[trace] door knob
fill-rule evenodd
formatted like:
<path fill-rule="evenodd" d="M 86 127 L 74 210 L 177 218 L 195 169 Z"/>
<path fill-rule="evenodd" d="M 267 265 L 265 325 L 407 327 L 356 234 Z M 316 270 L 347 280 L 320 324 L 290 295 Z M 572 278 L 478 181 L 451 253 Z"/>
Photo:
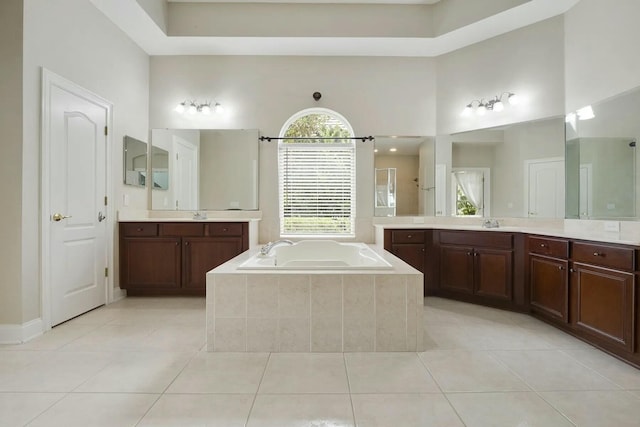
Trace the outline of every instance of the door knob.
<path fill-rule="evenodd" d="M 60 220 L 70 218 L 73 216 L 67 216 L 59 213 L 55 213 L 54 215 L 53 213 L 52 219 L 57 222 L 62 221 Z"/>
<path fill-rule="evenodd" d="M 101 222 L 105 220 L 106 219 L 106 215 L 102 215 L 104 214 L 101 212 L 99 212 L 98 219 L 99 222 Z"/>

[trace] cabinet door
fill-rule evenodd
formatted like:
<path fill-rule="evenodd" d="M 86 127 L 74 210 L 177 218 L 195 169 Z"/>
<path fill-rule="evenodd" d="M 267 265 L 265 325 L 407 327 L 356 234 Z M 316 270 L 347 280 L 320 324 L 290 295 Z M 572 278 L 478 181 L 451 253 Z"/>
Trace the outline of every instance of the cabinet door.
<path fill-rule="evenodd" d="M 424 273 L 425 255 L 425 248 L 424 244 L 398 244 L 396 245 L 392 245 L 392 253 L 396 256 L 415 268 Z"/>
<path fill-rule="evenodd" d="M 180 265 L 181 261 L 180 238 L 160 238 L 156 237 L 142 238 L 123 238 L 121 261 L 121 280 L 120 287 L 124 289 L 163 289 L 180 287 Z"/>
<path fill-rule="evenodd" d="M 440 245 L 440 288 L 444 290 L 473 294 L 473 273 L 474 255 L 472 247 Z"/>
<path fill-rule="evenodd" d="M 218 266 L 243 252 L 242 247 L 242 237 L 219 238 L 203 237 L 183 238 L 183 287 L 190 289 L 200 289 L 204 291 L 206 288 L 206 273 L 212 269 Z"/>
<path fill-rule="evenodd" d="M 568 320 L 568 261 L 532 255 L 530 257 L 530 270 L 531 304 L 532 310 L 548 318 L 566 323 Z"/>
<path fill-rule="evenodd" d="M 574 273 L 571 278 L 572 294 L 572 305 L 576 312 L 572 316 L 572 322 L 577 329 L 591 335 L 604 343 L 632 352 L 634 348 L 633 342 L 634 332 L 633 314 L 634 298 L 634 274 L 577 263 L 573 263 L 573 269 Z"/>
<path fill-rule="evenodd" d="M 475 285 L 474 292 L 476 295 L 507 300 L 512 300 L 513 280 L 513 251 L 507 250 L 498 250 L 492 249 L 476 248 L 474 252 L 475 266 Z"/>

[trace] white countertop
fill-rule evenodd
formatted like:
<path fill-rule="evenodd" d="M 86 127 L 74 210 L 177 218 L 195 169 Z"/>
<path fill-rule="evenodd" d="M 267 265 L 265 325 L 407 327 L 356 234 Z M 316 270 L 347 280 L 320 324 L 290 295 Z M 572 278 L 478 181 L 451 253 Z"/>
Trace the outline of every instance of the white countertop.
<path fill-rule="evenodd" d="M 124 210 L 118 212 L 118 221 L 121 222 L 236 222 L 259 221 L 262 217 L 262 211 L 238 211 L 234 210 L 222 211 L 198 211 L 206 214 L 206 218 L 194 219 L 192 211 L 132 211 Z"/>
<path fill-rule="evenodd" d="M 379 229 L 427 229 L 450 230 L 461 230 L 485 232 L 513 232 L 540 235 L 552 237 L 577 239 L 584 240 L 640 246 L 640 236 L 634 232 L 625 233 L 622 226 L 620 231 L 611 232 L 596 230 L 585 223 L 585 228 L 581 230 L 579 226 L 574 226 L 561 228 L 525 225 L 515 226 L 516 225 L 501 226 L 497 228 L 486 228 L 479 225 L 460 224 L 424 223 L 386 223 L 373 225 Z"/>

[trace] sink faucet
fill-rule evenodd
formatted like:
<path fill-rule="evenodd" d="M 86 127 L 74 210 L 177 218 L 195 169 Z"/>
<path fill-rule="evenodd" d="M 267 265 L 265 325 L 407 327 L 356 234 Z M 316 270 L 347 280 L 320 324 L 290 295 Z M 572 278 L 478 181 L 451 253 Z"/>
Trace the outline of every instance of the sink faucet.
<path fill-rule="evenodd" d="M 191 219 L 198 220 L 206 220 L 207 218 L 207 213 L 205 212 L 196 211 L 194 212 L 193 213 L 193 218 Z"/>
<path fill-rule="evenodd" d="M 482 224 L 482 227 L 487 228 L 499 228 L 499 223 L 497 219 L 485 219 Z"/>
<path fill-rule="evenodd" d="M 260 254 L 264 256 L 268 255 L 271 250 L 275 247 L 279 245 L 286 244 L 293 245 L 294 243 L 293 241 L 284 239 L 282 239 L 274 242 L 270 242 L 263 246 L 262 247 L 260 251 Z"/>

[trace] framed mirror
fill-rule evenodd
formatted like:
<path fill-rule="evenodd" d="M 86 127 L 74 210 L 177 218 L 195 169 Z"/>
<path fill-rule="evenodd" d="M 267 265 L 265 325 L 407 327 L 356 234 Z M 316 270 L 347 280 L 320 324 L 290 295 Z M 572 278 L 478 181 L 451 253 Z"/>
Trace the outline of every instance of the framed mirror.
<path fill-rule="evenodd" d="M 152 169 L 154 173 L 154 184 L 151 190 L 151 209 L 156 210 L 258 210 L 258 188 L 259 132 L 254 130 L 170 129 L 153 129 L 151 133 L 152 137 Z"/>
<path fill-rule="evenodd" d="M 125 185 L 143 187 L 146 185 L 147 165 L 147 143 L 129 136 L 125 136 L 123 146 L 123 181 Z"/>
<path fill-rule="evenodd" d="M 566 202 L 566 217 L 572 219 L 594 219 L 635 220 L 639 218 L 638 207 L 639 189 L 637 169 L 638 156 L 637 141 L 640 136 L 640 89 L 636 89 L 568 114 L 566 118 L 566 191 L 568 196 Z"/>
<path fill-rule="evenodd" d="M 543 120 L 519 123 L 500 127 L 467 132 L 450 135 L 451 151 L 451 163 L 447 169 L 446 185 L 438 186 L 438 192 L 445 192 L 444 203 L 448 204 L 446 211 L 452 216 L 475 216 L 549 218 L 565 218 L 564 137 L 564 121 L 562 116 Z"/>
<path fill-rule="evenodd" d="M 422 136 L 375 136 L 374 161 L 374 186 L 375 190 L 374 211 L 374 216 L 433 216 L 435 211 L 435 186 L 434 182 L 435 144 L 432 137 Z"/>

